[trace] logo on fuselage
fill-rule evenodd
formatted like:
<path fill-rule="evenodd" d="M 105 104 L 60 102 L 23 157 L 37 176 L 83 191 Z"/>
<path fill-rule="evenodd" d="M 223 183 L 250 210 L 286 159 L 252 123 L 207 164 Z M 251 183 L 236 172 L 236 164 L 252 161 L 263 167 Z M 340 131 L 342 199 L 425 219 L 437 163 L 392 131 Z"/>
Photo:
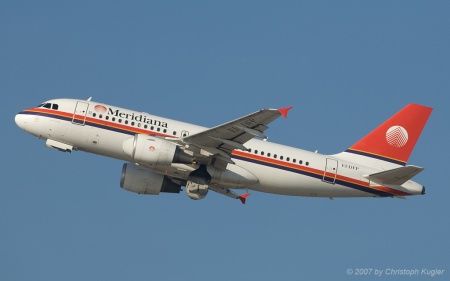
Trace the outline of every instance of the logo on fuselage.
<path fill-rule="evenodd" d="M 94 109 L 97 113 L 101 113 L 102 114 L 106 112 L 107 110 L 108 109 L 104 106 L 100 105 L 96 105 L 94 108 Z"/>
<path fill-rule="evenodd" d="M 106 114 L 111 115 L 116 117 L 134 121 L 166 128 L 169 127 L 167 123 L 159 120 L 153 119 L 150 118 L 150 117 L 143 114 L 135 114 L 134 112 L 128 113 L 123 112 L 118 109 L 113 110 L 112 108 L 108 108 L 102 105 L 95 105 L 94 108 L 95 111 L 100 114 Z"/>
<path fill-rule="evenodd" d="M 135 114 L 134 112 L 128 113 L 122 112 L 118 109 L 114 110 L 110 107 L 108 111 L 107 110 L 108 115 L 117 116 L 115 117 L 123 118 L 128 120 L 132 120 L 137 122 L 141 122 L 146 124 L 153 125 L 166 128 L 168 127 L 168 123 L 159 120 L 148 118 L 150 117 L 142 114 Z"/>
<path fill-rule="evenodd" d="M 408 133 L 405 128 L 404 128 L 400 126 L 392 126 L 387 130 L 386 135 L 386 139 L 389 144 L 390 145 L 399 148 L 403 147 L 407 143 L 408 139 Z"/>

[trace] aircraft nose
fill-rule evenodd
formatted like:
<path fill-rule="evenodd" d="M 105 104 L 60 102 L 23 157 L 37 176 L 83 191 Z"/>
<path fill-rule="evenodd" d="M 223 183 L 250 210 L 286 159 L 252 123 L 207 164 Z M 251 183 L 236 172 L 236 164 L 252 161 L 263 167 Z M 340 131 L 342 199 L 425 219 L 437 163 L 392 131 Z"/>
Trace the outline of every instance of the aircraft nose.
<path fill-rule="evenodd" d="M 26 130 L 26 119 L 23 114 L 20 114 L 20 113 L 15 116 L 15 121 L 18 127 L 22 129 L 22 130 Z"/>

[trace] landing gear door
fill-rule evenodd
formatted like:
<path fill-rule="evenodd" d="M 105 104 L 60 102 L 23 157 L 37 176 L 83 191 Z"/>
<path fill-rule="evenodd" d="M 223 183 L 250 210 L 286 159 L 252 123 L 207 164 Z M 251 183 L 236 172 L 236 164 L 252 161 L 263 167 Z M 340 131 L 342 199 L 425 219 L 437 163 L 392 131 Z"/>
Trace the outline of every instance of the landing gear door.
<path fill-rule="evenodd" d="M 80 125 L 84 125 L 85 123 L 86 115 L 88 110 L 89 104 L 89 103 L 79 101 L 76 106 L 75 109 L 72 121 L 72 123 Z"/>
<path fill-rule="evenodd" d="M 326 160 L 326 166 L 324 172 L 322 181 L 333 184 L 335 183 L 338 165 L 338 161 L 334 159 L 328 158 Z"/>

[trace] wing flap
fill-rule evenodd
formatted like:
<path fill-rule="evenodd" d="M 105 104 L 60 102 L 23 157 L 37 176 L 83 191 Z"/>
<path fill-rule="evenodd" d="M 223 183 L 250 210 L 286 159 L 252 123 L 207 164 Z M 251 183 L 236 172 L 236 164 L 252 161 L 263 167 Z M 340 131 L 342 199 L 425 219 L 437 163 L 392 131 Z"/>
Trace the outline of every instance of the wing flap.
<path fill-rule="evenodd" d="M 390 170 L 363 176 L 371 181 L 381 184 L 401 185 L 412 178 L 419 173 L 424 170 L 424 168 L 410 165 L 411 166 L 407 166 L 396 168 Z"/>

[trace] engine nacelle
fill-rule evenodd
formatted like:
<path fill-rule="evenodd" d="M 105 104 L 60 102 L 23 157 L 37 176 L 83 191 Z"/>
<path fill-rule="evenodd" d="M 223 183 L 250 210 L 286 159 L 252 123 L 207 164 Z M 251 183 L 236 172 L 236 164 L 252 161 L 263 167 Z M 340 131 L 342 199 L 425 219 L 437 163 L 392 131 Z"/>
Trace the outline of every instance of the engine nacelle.
<path fill-rule="evenodd" d="M 153 166 L 166 166 L 172 163 L 180 163 L 191 164 L 193 160 L 190 156 L 186 154 L 173 143 L 160 138 L 142 134 L 138 134 L 124 141 L 123 146 L 123 151 L 137 163 Z"/>
<path fill-rule="evenodd" d="M 140 194 L 158 195 L 161 192 L 175 193 L 179 193 L 181 189 L 181 186 L 173 182 L 165 176 L 151 171 L 142 167 L 129 163 L 125 163 L 123 166 L 121 180 L 120 185 L 122 189 Z"/>

